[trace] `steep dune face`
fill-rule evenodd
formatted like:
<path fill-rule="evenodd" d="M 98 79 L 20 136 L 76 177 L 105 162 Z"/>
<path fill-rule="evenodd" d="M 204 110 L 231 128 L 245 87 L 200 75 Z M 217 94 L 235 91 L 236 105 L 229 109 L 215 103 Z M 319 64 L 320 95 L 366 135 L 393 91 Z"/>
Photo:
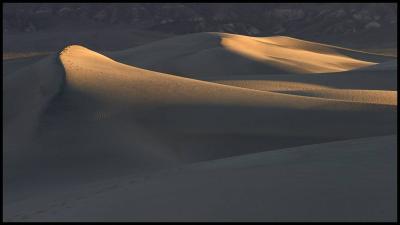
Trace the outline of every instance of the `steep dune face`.
<path fill-rule="evenodd" d="M 221 33 L 198 33 L 162 40 L 135 48 L 109 54 L 109 56 L 123 63 L 152 70 L 200 79 L 205 76 L 218 75 L 270 74 L 293 72 L 298 73 L 317 73 L 346 71 L 373 65 L 391 57 L 346 49 L 282 36 L 261 38 Z"/>

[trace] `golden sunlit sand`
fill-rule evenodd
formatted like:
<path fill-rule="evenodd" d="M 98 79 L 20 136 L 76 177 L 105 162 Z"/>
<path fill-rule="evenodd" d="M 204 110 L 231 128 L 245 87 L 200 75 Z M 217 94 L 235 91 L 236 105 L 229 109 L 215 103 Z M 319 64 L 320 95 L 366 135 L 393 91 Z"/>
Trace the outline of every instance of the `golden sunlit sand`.
<path fill-rule="evenodd" d="M 397 105 L 397 91 L 383 90 L 367 90 L 345 89 L 337 89 L 324 86 L 320 85 L 310 84 L 298 82 L 278 81 L 258 80 L 220 80 L 215 82 L 228 85 L 252 89 L 257 90 L 268 91 L 291 94 L 296 95 L 318 97 L 328 99 L 333 99 L 377 104 Z"/>
<path fill-rule="evenodd" d="M 332 48 L 311 43 L 305 43 L 300 40 L 283 37 L 259 38 L 237 35 L 226 35 L 228 34 L 222 36 L 221 45 L 234 52 L 248 57 L 283 69 L 289 71 L 303 73 L 318 73 L 339 72 L 346 71 L 370 65 L 374 65 L 374 63 L 355 59 L 339 53 L 339 52 Z"/>

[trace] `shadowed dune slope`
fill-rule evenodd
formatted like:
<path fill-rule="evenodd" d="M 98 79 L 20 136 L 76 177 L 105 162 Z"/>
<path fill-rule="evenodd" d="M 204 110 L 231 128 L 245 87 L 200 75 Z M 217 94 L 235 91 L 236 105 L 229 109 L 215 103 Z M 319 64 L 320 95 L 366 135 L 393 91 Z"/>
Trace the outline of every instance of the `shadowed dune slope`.
<path fill-rule="evenodd" d="M 319 73 L 347 71 L 367 66 L 390 59 L 395 57 L 380 55 L 311 42 L 281 36 L 261 38 L 223 33 L 197 33 L 166 39 L 130 49 L 109 54 L 109 56 L 121 62 L 131 65 L 157 71 L 200 79 L 204 76 L 219 75 L 267 74 L 292 72 L 299 73 Z"/>
<path fill-rule="evenodd" d="M 58 55 L 55 54 L 39 60 L 34 63 L 30 62 L 24 66 L 17 64 L 9 67 L 10 71 L 15 71 L 7 75 L 3 76 L 3 148 L 4 152 L 11 151 L 9 146 L 15 146 L 24 145 L 29 146 L 30 140 L 34 138 L 34 131 L 39 125 L 38 120 L 51 100 L 60 93 L 64 85 L 64 69 L 58 60 Z"/>
<path fill-rule="evenodd" d="M 3 76 L 6 76 L 15 72 L 15 70 L 18 70 L 29 65 L 37 62 L 42 59 L 46 57 L 47 56 L 40 55 L 38 56 L 33 56 L 17 58 L 7 59 L 3 59 Z"/>
<path fill-rule="evenodd" d="M 61 187 L 56 191 L 47 186 L 43 188 L 43 193 L 32 198 L 7 204 L 3 211 L 6 221 L 114 221 L 279 221 L 372 221 L 396 221 L 397 171 L 397 140 L 395 136 L 384 136 L 304 146 L 232 157 L 219 160 L 214 160 L 148 174 L 131 175 L 106 179 L 99 182 L 89 182 L 85 180 L 74 188 Z"/>

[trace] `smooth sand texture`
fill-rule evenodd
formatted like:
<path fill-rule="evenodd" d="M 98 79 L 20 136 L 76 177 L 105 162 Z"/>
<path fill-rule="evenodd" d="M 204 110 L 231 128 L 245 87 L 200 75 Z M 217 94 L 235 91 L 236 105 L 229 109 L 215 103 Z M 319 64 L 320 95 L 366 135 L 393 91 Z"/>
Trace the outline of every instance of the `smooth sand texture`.
<path fill-rule="evenodd" d="M 197 162 L 268 151 L 291 147 L 358 138 L 371 138 L 370 150 L 353 157 L 354 167 L 350 166 L 339 171 L 349 177 L 341 181 L 343 185 L 364 186 L 364 181 L 357 182 L 359 165 L 369 171 L 383 166 L 385 171 L 377 173 L 374 179 L 380 179 L 378 174 L 388 174 L 375 189 L 369 189 L 362 193 L 377 193 L 373 200 L 360 201 L 355 190 L 345 191 L 349 203 L 360 208 L 352 215 L 346 214 L 337 202 L 312 214 L 302 211 L 289 210 L 292 219 L 311 220 L 393 220 L 394 205 L 387 198 L 393 198 L 391 168 L 397 162 L 387 160 L 383 152 L 375 162 L 368 157 L 363 160 L 364 154 L 378 154 L 382 141 L 371 137 L 397 134 L 397 68 L 384 66 L 379 69 L 357 69 L 370 63 L 364 60 L 371 54 L 359 52 L 346 55 L 346 50 L 295 41 L 285 37 L 254 38 L 214 33 L 202 33 L 176 37 L 120 52 L 106 53 L 115 59 L 119 57 L 124 64 L 82 46 L 71 45 L 58 54 L 39 59 L 8 63 L 3 79 L 3 201 L 5 220 L 81 220 L 98 221 L 118 219 L 127 221 L 133 218 L 151 220 L 152 211 L 147 209 L 159 207 L 154 213 L 159 219 L 196 219 L 202 220 L 225 219 L 285 220 L 281 205 L 275 210 L 255 200 L 253 207 L 237 204 L 242 200 L 232 192 L 227 200 L 215 198 L 212 190 L 225 187 L 218 184 L 210 185 L 201 196 L 208 196 L 215 200 L 211 204 L 224 208 L 230 200 L 237 202 L 226 213 L 212 214 L 203 207 L 211 199 L 204 198 L 194 212 L 190 207 L 178 218 L 175 213 L 178 208 L 164 209 L 167 199 L 161 196 L 176 196 L 163 191 L 169 184 L 173 191 L 178 186 L 197 182 L 213 183 L 213 181 L 190 175 L 179 182 L 174 178 L 158 186 L 161 198 L 152 198 L 141 189 L 136 192 L 142 204 L 133 204 L 136 200 L 122 198 L 128 192 L 122 192 L 114 199 L 115 207 L 104 207 L 108 204 L 92 198 L 71 207 L 59 207 L 68 190 L 82 190 L 85 185 L 107 182 L 113 188 L 120 177 L 171 168 Z M 236 53 L 221 46 L 220 40 L 227 37 L 231 48 L 260 43 L 269 47 L 259 52 L 279 48 L 280 57 L 290 57 L 284 51 L 307 51 L 306 55 L 321 54 L 321 60 L 312 65 L 303 62 L 305 57 L 291 67 L 282 59 L 276 61 L 263 57 L 256 59 Z M 262 170 L 234 179 L 234 173 L 227 173 L 230 186 L 240 185 L 238 181 L 247 176 L 252 180 L 242 196 L 252 192 L 262 174 L 267 173 L 274 179 L 280 170 L 286 170 L 287 164 L 276 167 L 276 171 Z M 167 74 L 139 68 L 147 63 L 157 68 L 175 68 L 178 74 Z M 303 192 L 316 182 L 314 172 L 304 181 Z M 314 209 L 315 203 L 300 207 L 301 200 L 290 196 L 296 208 Z M 358 148 L 349 141 L 344 143 L 337 153 Z M 319 171 L 312 161 L 301 161 L 308 171 Z M 334 180 L 343 176 L 333 174 L 334 168 L 320 164 Z M 329 188 L 316 184 L 312 193 L 328 193 Z M 371 208 L 372 203 L 383 204 L 386 210 L 381 214 Z M 194 79 L 177 76 L 189 68 L 193 73 L 185 76 L 199 78 Z M 349 70 L 345 72 L 320 73 L 322 69 Z M 392 149 L 397 139 L 392 136 L 387 140 L 390 145 L 387 149 Z M 43 208 L 51 198 L 58 199 L 56 204 L 51 204 Z M 373 64 L 386 59 L 382 56 L 372 55 L 378 58 Z M 318 68 L 313 73 L 303 74 L 311 68 Z M 295 66 L 302 73 L 290 73 Z M 297 164 L 293 162 L 293 169 L 287 173 L 294 173 Z M 260 194 L 267 183 L 260 183 Z M 339 157 L 338 164 L 349 162 Z M 276 182 L 275 190 L 285 184 Z M 378 181 L 369 179 L 366 186 Z M 93 205 L 99 205 L 99 211 L 93 210 Z M 53 206 L 57 213 L 49 215 Z M 265 195 L 265 200 L 274 196 Z M 241 73 L 232 74 L 236 69 Z M 141 62 L 134 65 L 140 57 Z M 82 209 L 86 204 L 88 211 Z M 321 151 L 327 148 L 321 145 Z M 127 208 L 122 210 L 119 204 Z M 318 200 L 317 194 L 312 199 Z"/>
<path fill-rule="evenodd" d="M 305 146 L 246 155 L 200 163 L 171 170 L 163 170 L 158 172 L 134 176 L 127 176 L 90 183 L 81 183 L 79 188 L 62 188 L 58 191 L 46 189 L 46 193 L 26 200 L 12 203 L 5 207 L 4 212 L 8 221 L 142 221 L 316 221 L 396 221 L 397 187 L 397 136 L 377 137 Z"/>
<path fill-rule="evenodd" d="M 296 39 L 290 39 L 286 37 L 258 38 L 250 38 L 246 36 L 234 35 L 229 35 L 222 38 L 221 45 L 234 52 L 248 57 L 258 61 L 264 62 L 283 69 L 289 71 L 301 73 L 318 73 L 339 72 L 346 71 L 362 67 L 373 65 L 373 63 L 354 59 L 336 52 L 334 48 L 331 49 L 327 47 L 309 43 L 305 43 Z"/>

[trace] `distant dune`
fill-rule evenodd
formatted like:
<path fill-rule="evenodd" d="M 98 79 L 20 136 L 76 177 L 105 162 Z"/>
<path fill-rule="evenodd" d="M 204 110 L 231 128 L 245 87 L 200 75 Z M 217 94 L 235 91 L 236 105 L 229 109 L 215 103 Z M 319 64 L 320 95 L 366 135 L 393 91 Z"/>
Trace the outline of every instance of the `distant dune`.
<path fill-rule="evenodd" d="M 56 190 L 94 182 L 98 182 L 145 171 L 172 168 L 186 164 L 259 152 L 266 152 L 284 148 L 342 140 L 390 135 L 390 144 L 396 140 L 392 136 L 397 133 L 397 69 L 394 65 L 395 58 L 283 37 L 258 38 L 220 33 L 200 33 L 166 39 L 123 51 L 109 52 L 104 55 L 79 45 L 70 45 L 59 53 L 33 58 L 6 60 L 3 69 L 3 120 L 4 196 L 3 205 L 16 204 L 17 209 L 31 196 L 40 196 L 46 188 Z M 17 211 L 10 207 L 6 217 L 18 220 Z M 350 142 L 344 142 L 342 150 L 356 151 Z M 332 218 L 321 208 L 320 216 L 303 218 Z M 361 218 L 361 213 L 353 216 L 340 214 L 344 219 Z M 378 147 L 374 147 L 364 154 L 377 154 Z M 363 213 L 372 208 L 369 203 L 358 212 Z M 328 189 L 319 186 L 316 190 L 326 194 Z M 72 217 L 78 215 L 66 210 L 64 214 Z M 393 218 L 391 211 L 381 217 Z M 356 164 L 366 162 L 353 157 Z M 387 189 L 392 177 L 383 186 Z M 374 141 L 372 146 L 380 146 L 378 141 Z M 314 162 L 305 160 L 304 164 L 310 165 Z M 40 217 L 28 216 L 34 220 Z M 373 163 L 368 155 L 368 163 Z M 365 193 L 373 193 L 369 188 Z M 270 174 L 272 180 L 277 176 Z M 321 151 L 326 147 L 321 145 Z"/>
<path fill-rule="evenodd" d="M 156 71 L 201 79 L 205 76 L 212 75 L 226 75 L 230 76 L 248 74 L 271 74 L 292 72 L 301 73 L 321 73 L 346 71 L 375 64 L 395 57 L 364 52 L 306 41 L 293 38 L 280 36 L 260 38 L 222 33 L 197 33 L 165 39 L 134 48 L 107 54 L 112 58 L 124 63 Z"/>

